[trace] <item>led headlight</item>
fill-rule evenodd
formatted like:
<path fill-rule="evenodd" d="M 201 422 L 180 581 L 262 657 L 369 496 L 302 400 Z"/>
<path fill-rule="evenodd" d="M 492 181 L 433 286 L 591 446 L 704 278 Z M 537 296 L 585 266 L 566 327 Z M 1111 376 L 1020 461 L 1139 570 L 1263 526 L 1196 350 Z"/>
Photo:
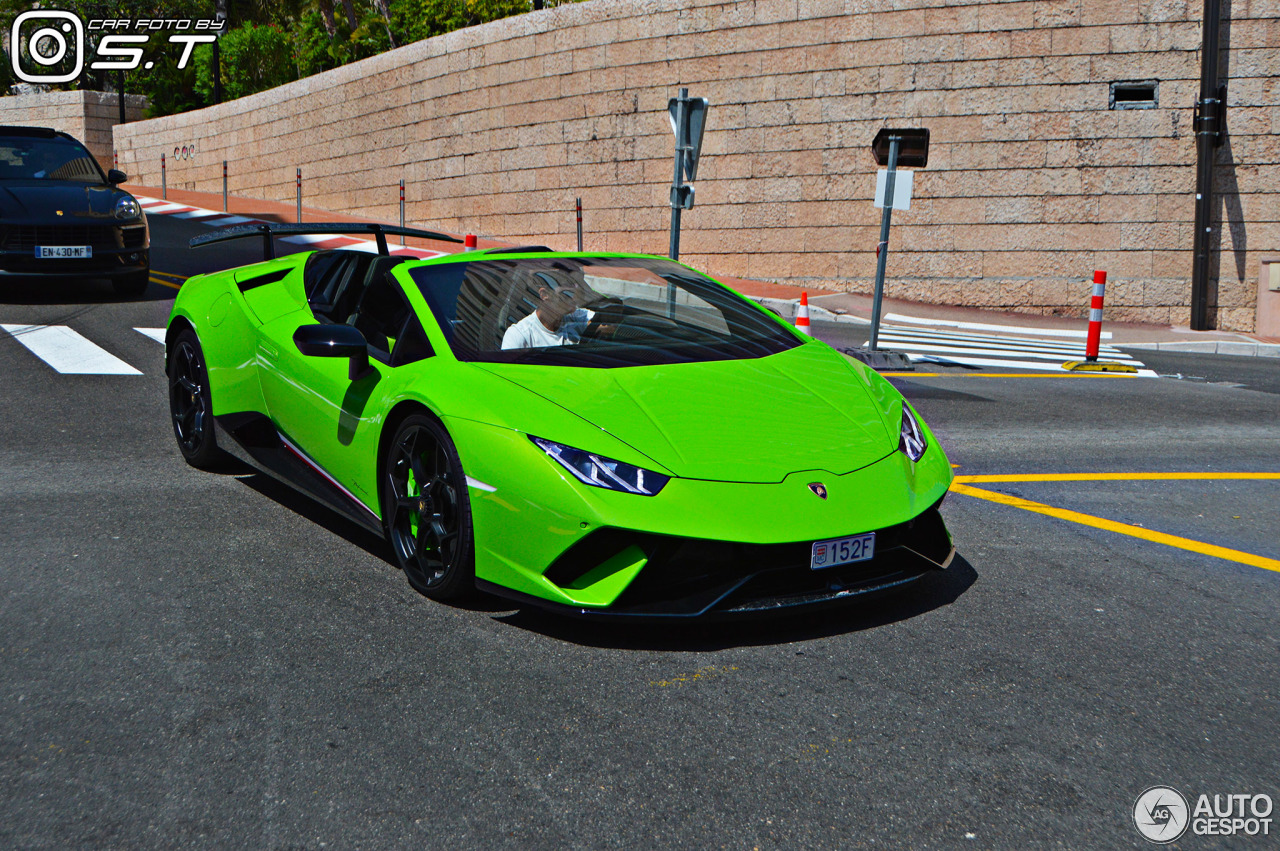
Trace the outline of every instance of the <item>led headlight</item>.
<path fill-rule="evenodd" d="M 927 441 L 923 431 L 908 405 L 904 401 L 902 408 L 899 449 L 905 453 L 912 462 L 918 461 L 923 455 L 927 448 Z"/>
<path fill-rule="evenodd" d="M 142 213 L 141 207 L 135 199 L 128 196 L 119 199 L 115 207 L 114 216 L 120 219 L 135 219 L 141 217 Z"/>
<path fill-rule="evenodd" d="M 563 466 L 579 480 L 588 485 L 613 490 L 649 496 L 656 495 L 671 477 L 530 435 L 532 442 Z"/>

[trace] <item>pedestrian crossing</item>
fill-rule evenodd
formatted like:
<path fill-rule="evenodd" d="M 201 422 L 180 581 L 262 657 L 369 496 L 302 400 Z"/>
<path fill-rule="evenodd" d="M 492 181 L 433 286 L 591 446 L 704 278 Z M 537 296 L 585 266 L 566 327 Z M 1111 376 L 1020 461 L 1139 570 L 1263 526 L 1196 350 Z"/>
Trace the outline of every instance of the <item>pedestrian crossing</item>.
<path fill-rule="evenodd" d="M 144 373 L 121 358 L 66 325 L 0 324 L 1 329 L 42 362 L 59 374 L 68 375 L 107 375 L 138 376 Z M 165 337 L 165 328 L 136 327 L 133 330 L 163 345 Z"/>
<path fill-rule="evenodd" d="M 1024 335 L 988 334 L 931 327 L 914 327 L 894 324 L 882 326 L 878 336 L 878 348 L 903 352 L 914 362 L 982 368 L 1004 368 L 1053 372 L 1066 370 L 1063 364 L 1070 361 L 1084 361 L 1086 356 L 1085 343 L 1053 338 L 1047 339 Z M 1156 373 L 1130 355 L 1110 345 L 1100 345 L 1099 360 L 1135 366 L 1139 375 L 1154 377 Z"/>
<path fill-rule="evenodd" d="M 1047 371 L 1063 371 L 1063 362 L 1085 359 L 1084 344 L 1053 339 L 1047 340 L 1023 336 L 989 335 L 946 330 L 888 325 L 882 328 L 877 340 L 881 348 L 905 353 L 915 362 L 983 368 L 1002 368 Z M 141 371 L 66 325 L 0 324 L 1 329 L 47 365 L 60 374 L 89 375 L 142 375 Z M 1099 353 L 1100 359 L 1135 366 L 1139 375 L 1156 376 L 1137 359 L 1114 347 L 1103 344 Z M 132 327 L 134 331 L 160 344 L 164 343 L 166 329 L 154 327 Z"/>

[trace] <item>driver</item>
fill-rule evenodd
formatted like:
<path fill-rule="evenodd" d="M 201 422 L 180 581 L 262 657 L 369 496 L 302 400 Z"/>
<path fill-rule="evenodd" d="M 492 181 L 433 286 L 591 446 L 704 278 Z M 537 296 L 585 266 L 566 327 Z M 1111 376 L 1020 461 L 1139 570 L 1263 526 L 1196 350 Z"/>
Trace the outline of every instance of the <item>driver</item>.
<path fill-rule="evenodd" d="M 502 350 L 570 345 L 578 343 L 594 315 L 593 311 L 579 306 L 579 293 L 587 289 L 572 282 L 562 282 L 545 272 L 534 272 L 538 285 L 539 304 L 536 310 L 507 329 L 502 340 Z"/>

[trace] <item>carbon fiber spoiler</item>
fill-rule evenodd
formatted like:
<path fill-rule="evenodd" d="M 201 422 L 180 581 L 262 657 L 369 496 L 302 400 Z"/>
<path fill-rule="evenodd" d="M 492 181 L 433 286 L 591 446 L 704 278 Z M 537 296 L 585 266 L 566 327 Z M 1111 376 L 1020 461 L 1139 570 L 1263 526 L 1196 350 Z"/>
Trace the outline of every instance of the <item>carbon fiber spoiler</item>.
<path fill-rule="evenodd" d="M 462 243 L 460 238 L 436 232 L 371 223 L 286 223 L 280 224 L 263 222 L 226 227 L 192 238 L 189 243 L 191 248 L 235 239 L 258 237 L 263 239 L 264 260 L 275 259 L 274 238 L 296 235 L 343 234 L 374 234 L 380 255 L 390 255 L 386 235 L 398 236 L 402 235 L 447 242 Z"/>

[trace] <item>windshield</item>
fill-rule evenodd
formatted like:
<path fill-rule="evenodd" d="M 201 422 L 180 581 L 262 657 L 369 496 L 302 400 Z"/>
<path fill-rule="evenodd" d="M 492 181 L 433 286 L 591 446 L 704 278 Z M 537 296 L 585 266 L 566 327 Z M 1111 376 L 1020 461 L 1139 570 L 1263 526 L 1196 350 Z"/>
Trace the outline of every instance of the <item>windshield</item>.
<path fill-rule="evenodd" d="M 799 341 L 768 314 L 711 279 L 671 261 L 658 258 L 620 258 L 598 257 L 552 258 L 522 257 L 416 267 L 410 272 L 460 360 L 594 367 L 614 367 L 762 357 L 799 345 Z"/>
<path fill-rule="evenodd" d="M 105 179 L 98 166 L 88 151 L 76 142 L 61 138 L 41 138 L 21 136 L 0 136 L 0 180 L 66 180 L 97 184 L 103 183 Z"/>

